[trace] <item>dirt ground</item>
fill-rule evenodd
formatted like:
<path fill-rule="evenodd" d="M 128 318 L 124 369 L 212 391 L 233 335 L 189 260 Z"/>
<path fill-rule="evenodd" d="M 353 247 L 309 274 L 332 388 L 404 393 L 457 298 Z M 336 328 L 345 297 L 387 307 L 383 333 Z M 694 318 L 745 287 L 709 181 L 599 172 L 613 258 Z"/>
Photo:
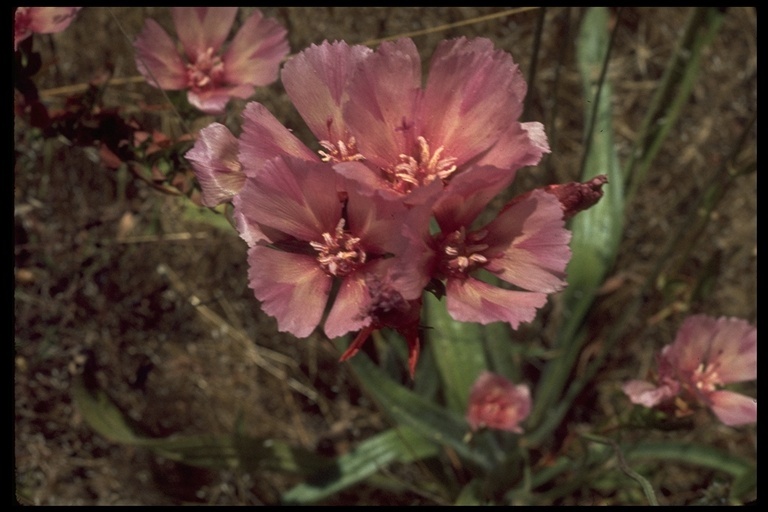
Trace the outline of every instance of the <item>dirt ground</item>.
<path fill-rule="evenodd" d="M 253 436 L 273 436 L 328 455 L 339 454 L 388 425 L 360 390 L 333 345 L 318 334 L 302 341 L 276 331 L 276 321 L 263 313 L 247 284 L 246 246 L 233 231 L 218 230 L 190 218 L 183 199 L 162 195 L 124 172 L 104 169 L 94 149 L 73 146 L 62 138 L 45 140 L 16 118 L 14 184 L 15 289 L 14 366 L 16 496 L 21 504 L 49 505 L 178 504 L 271 504 L 297 480 L 278 475 L 206 470 L 171 463 L 142 449 L 111 443 L 92 432 L 71 400 L 71 384 L 85 367 L 146 436 L 231 432 L 237 423 Z M 756 10 L 731 7 L 713 45 L 706 51 L 692 97 L 629 208 L 624 239 L 607 291 L 594 308 L 607 320 L 616 319 L 655 261 L 663 242 L 675 231 L 693 199 L 704 192 L 709 174 L 725 159 L 756 109 Z M 733 181 L 702 234 L 691 241 L 679 265 L 665 274 L 668 285 L 650 296 L 601 375 L 591 410 L 581 410 L 579 421 L 597 424 L 628 403 L 617 392 L 623 379 L 636 378 L 653 365 L 652 352 L 670 342 L 687 311 L 742 317 L 756 324 L 756 176 L 754 172 Z M 163 96 L 138 79 L 129 41 L 148 16 L 170 28 L 170 13 L 160 8 L 85 8 L 67 31 L 51 36 L 35 36 L 45 64 L 36 79 L 45 101 L 54 107 L 63 101 L 62 87 L 78 87 L 112 64 L 116 85 L 110 87 L 103 101 L 169 130 L 178 129 L 168 109 L 149 112 L 138 105 L 163 105 Z M 528 85 L 531 104 L 525 118 L 544 122 L 553 151 L 538 167 L 519 172 L 521 189 L 577 179 L 583 144 L 584 108 L 573 50 L 581 9 L 550 8 L 546 12 L 535 82 Z M 613 86 L 616 146 L 623 162 L 688 15 L 690 9 L 622 9 L 609 76 Z M 293 53 L 325 39 L 360 43 L 500 12 L 498 8 L 268 8 L 262 10 L 286 25 Z M 425 59 L 441 39 L 460 35 L 488 37 L 512 54 L 528 77 L 538 13 L 537 9 L 413 37 Z M 652 477 L 663 504 L 717 503 L 717 473 L 668 463 Z M 714 446 L 749 457 L 756 456 L 755 427 L 735 430 L 711 424 L 686 435 L 699 441 L 704 434 Z M 417 490 L 395 495 L 360 484 L 324 504 L 434 504 Z M 307 131 L 278 83 L 257 92 L 256 97 L 301 137 Z M 575 494 L 563 504 L 615 504 L 609 496 Z M 752 129 L 737 162 L 756 158 L 756 135 Z M 690 295 L 702 274 L 712 276 L 703 294 Z M 584 359 L 600 346 L 588 345 Z"/>

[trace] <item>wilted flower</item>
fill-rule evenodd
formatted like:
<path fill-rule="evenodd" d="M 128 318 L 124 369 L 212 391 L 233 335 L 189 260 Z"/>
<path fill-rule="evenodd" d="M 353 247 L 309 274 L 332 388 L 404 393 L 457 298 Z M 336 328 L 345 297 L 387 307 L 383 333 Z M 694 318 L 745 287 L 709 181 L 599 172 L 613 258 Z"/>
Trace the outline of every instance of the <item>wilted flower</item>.
<path fill-rule="evenodd" d="M 230 201 L 241 190 L 245 180 L 245 176 L 238 158 L 238 141 L 230 131 L 223 125 L 219 123 L 212 123 L 200 131 L 195 146 L 184 155 L 192 164 L 197 179 L 201 186 L 203 197 L 202 203 L 209 207 L 214 207 L 224 202 Z"/>
<path fill-rule="evenodd" d="M 485 427 L 519 433 L 524 432 L 519 424 L 528 417 L 531 407 L 530 389 L 524 384 L 516 385 L 500 375 L 485 371 L 481 373 L 473 385 L 470 394 L 466 418 L 473 431 Z"/>
<path fill-rule="evenodd" d="M 57 33 L 62 31 L 68 27 L 80 9 L 82 7 L 18 7 L 15 12 L 14 27 L 14 50 L 18 50 L 18 44 L 33 33 Z"/>
<path fill-rule="evenodd" d="M 275 20 L 264 18 L 261 12 L 257 10 L 246 20 L 226 49 L 224 45 L 237 13 L 237 7 L 208 7 L 182 8 L 172 8 L 173 22 L 184 52 L 179 53 L 175 43 L 156 21 L 147 19 L 144 28 L 134 42 L 137 67 L 150 84 L 161 89 L 172 90 L 188 89 L 189 102 L 204 112 L 211 114 L 218 114 L 223 112 L 230 98 L 247 98 L 253 94 L 255 86 L 266 86 L 277 79 L 280 63 L 289 50 L 285 29 Z"/>
<path fill-rule="evenodd" d="M 743 319 L 723 317 L 715 318 L 703 315 L 696 315 L 687 318 L 681 326 L 673 343 L 665 346 L 657 357 L 658 365 L 658 375 L 655 385 L 647 381 L 634 380 L 627 382 L 622 388 L 633 403 L 654 408 L 679 397 L 686 404 L 696 402 L 710 408 L 723 423 L 732 427 L 755 422 L 757 417 L 756 399 L 737 393 L 722 389 L 723 385 L 756 379 L 757 364 L 756 355 L 756 329 Z"/>

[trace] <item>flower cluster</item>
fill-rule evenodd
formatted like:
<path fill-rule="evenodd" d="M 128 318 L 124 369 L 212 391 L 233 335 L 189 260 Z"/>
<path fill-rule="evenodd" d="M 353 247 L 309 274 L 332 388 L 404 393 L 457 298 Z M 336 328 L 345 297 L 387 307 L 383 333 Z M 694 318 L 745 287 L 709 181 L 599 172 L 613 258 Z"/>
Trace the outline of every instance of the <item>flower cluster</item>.
<path fill-rule="evenodd" d="M 721 388 L 726 384 L 754 380 L 757 372 L 756 329 L 743 319 L 724 317 L 714 318 L 703 315 L 694 315 L 686 319 L 680 328 L 673 343 L 665 346 L 657 356 L 658 374 L 655 384 L 639 380 L 633 380 L 624 384 L 623 389 L 633 403 L 649 407 L 660 407 L 674 403 L 678 414 L 687 412 L 689 405 L 698 403 L 710 408 L 722 423 L 732 426 L 754 423 L 757 418 L 757 404 L 756 399 Z"/>
<path fill-rule="evenodd" d="M 597 201 L 606 178 L 532 191 L 509 202 L 487 225 L 477 221 L 490 202 L 513 181 L 519 168 L 536 164 L 549 149 L 542 124 L 519 121 L 527 85 L 509 53 L 494 48 L 490 40 L 461 38 L 443 41 L 435 50 L 423 88 L 421 58 L 410 38 L 384 43 L 376 50 L 334 41 L 310 46 L 283 66 L 282 80 L 288 95 L 317 139 L 318 152 L 312 151 L 259 103 L 247 104 L 239 138 L 217 122 L 201 130 L 195 147 L 187 153 L 201 185 L 204 204 L 234 203 L 234 222 L 249 247 L 249 283 L 264 310 L 277 319 L 279 329 L 304 338 L 321 324 L 329 338 L 360 331 L 342 359 L 353 356 L 373 330 L 388 326 L 403 334 L 410 348 L 410 367 L 412 374 L 418 357 L 421 298 L 424 289 L 443 290 L 453 319 L 483 323 L 503 321 L 513 326 L 532 320 L 549 295 L 565 286 L 565 269 L 571 255 L 565 218 Z"/>
<path fill-rule="evenodd" d="M 222 114 L 230 98 L 248 98 L 253 94 L 255 86 L 265 86 L 277 80 L 280 62 L 289 52 L 286 30 L 275 20 L 266 18 L 257 9 L 247 18 L 225 51 L 223 47 L 237 14 L 237 7 L 181 7 L 172 9 L 173 22 L 183 51 L 179 53 L 175 43 L 156 21 L 147 19 L 143 29 L 134 42 L 137 68 L 151 85 L 166 90 L 188 90 L 188 101 L 206 114 Z"/>
<path fill-rule="evenodd" d="M 471 388 L 466 418 L 473 432 L 484 427 L 519 433 L 524 432 L 520 425 L 528 416 L 531 409 L 530 389 L 524 384 L 516 385 L 501 375 L 485 371 L 480 375 Z"/>

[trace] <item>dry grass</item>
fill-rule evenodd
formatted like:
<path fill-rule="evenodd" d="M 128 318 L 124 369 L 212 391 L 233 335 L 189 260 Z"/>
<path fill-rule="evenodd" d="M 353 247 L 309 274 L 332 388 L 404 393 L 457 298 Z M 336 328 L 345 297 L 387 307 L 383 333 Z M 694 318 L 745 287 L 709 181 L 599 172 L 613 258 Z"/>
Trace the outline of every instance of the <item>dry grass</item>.
<path fill-rule="evenodd" d="M 262 313 L 246 283 L 245 245 L 233 232 L 225 233 L 186 219 L 181 199 L 162 196 L 127 175 L 102 168 L 94 152 L 57 139 L 43 140 L 17 119 L 15 134 L 15 448 L 17 497 L 24 504 L 273 504 L 294 481 L 279 475 L 208 471 L 172 464 L 139 449 L 112 444 L 93 434 L 72 404 L 68 388 L 85 365 L 146 436 L 231 431 L 239 422 L 250 435 L 273 436 L 328 454 L 341 453 L 387 424 L 361 393 L 331 344 L 317 335 L 303 341 L 277 332 L 275 321 Z M 750 8 L 731 8 L 713 46 L 707 50 L 693 96 L 629 210 L 625 236 L 609 289 L 596 306 L 607 326 L 618 316 L 690 203 L 703 190 L 705 177 L 730 151 L 739 132 L 756 109 L 756 12 Z M 668 298 L 659 289 L 645 304 L 588 398 L 592 410 L 580 412 L 584 422 L 601 423 L 628 406 L 617 391 L 622 379 L 637 377 L 652 365 L 652 351 L 669 342 L 687 310 L 756 320 L 756 175 L 742 176 L 728 192 L 682 266 L 666 278 L 680 284 Z M 130 48 L 116 22 L 129 35 L 137 34 L 145 17 L 154 16 L 170 27 L 167 10 L 88 8 L 66 32 L 34 41 L 47 64 L 37 78 L 51 106 L 61 102 L 61 88 L 84 83 L 111 62 L 122 81 L 109 89 L 104 102 L 165 128 L 175 122 L 169 111 L 141 112 L 140 104 L 163 106 L 165 99 L 155 90 L 131 79 L 136 73 Z M 554 152 L 537 168 L 520 173 L 524 188 L 577 178 L 582 146 L 584 107 L 572 49 L 580 10 L 548 9 L 536 81 L 528 87 L 533 100 L 526 120 L 545 121 Z M 685 9 L 623 9 L 609 76 L 614 89 L 617 150 L 624 159 L 689 11 Z M 460 21 L 499 11 L 479 8 L 316 8 L 264 9 L 286 25 L 294 52 L 327 38 L 357 43 Z M 515 57 L 527 74 L 538 12 L 534 10 L 416 37 L 422 55 L 428 57 L 441 38 L 462 35 L 488 37 Z M 662 503 L 679 504 L 718 499 L 721 482 L 714 473 L 668 464 L 652 476 Z M 715 425 L 711 416 L 702 415 L 688 436 L 749 457 L 755 453 L 756 429 L 733 430 Z M 328 504 L 431 503 L 416 492 L 393 495 L 359 485 Z M 256 96 L 301 136 L 307 133 L 278 83 Z M 716 256 L 716 284 L 693 302 L 687 297 L 700 270 Z M 574 493 L 566 502 L 614 504 L 622 497 Z M 741 159 L 755 158 L 756 144 L 753 133 Z M 600 347 L 600 337 L 585 350 L 584 359 Z M 564 51 L 559 84 L 555 87 L 556 65 Z"/>

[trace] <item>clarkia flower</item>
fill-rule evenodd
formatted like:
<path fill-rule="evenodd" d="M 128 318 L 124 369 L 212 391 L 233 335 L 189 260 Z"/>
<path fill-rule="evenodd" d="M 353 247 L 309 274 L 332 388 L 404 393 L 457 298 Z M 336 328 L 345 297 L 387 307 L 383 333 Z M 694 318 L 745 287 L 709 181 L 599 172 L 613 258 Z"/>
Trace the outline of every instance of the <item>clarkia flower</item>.
<path fill-rule="evenodd" d="M 364 161 L 341 162 L 335 168 L 347 176 L 367 183 L 370 189 L 405 196 L 436 180 L 447 183 L 471 167 L 487 165 L 506 169 L 509 182 L 520 167 L 536 164 L 549 149 L 542 125 L 536 122 L 519 123 L 527 86 L 517 65 L 508 53 L 495 49 L 491 41 L 484 38 L 468 39 L 464 37 L 441 42 L 433 54 L 425 87 L 422 89 L 421 58 L 412 40 L 406 39 L 382 43 L 376 52 L 360 62 L 346 89 L 349 98 L 343 109 L 344 122 Z M 424 199 L 409 199 L 413 204 Z"/>
<path fill-rule="evenodd" d="M 255 86 L 265 86 L 277 80 L 280 62 L 290 52 L 285 30 L 275 19 L 265 18 L 258 9 L 249 16 L 225 49 L 225 40 L 230 31 L 237 13 L 237 7 L 206 7 L 184 8 L 172 8 L 173 23 L 183 50 L 180 54 L 172 38 L 152 19 L 146 20 L 143 30 L 134 42 L 137 68 L 152 86 L 167 90 L 188 90 L 188 99 L 191 104 L 206 113 L 219 114 L 223 112 L 230 98 L 247 98 L 253 94 Z"/>
<path fill-rule="evenodd" d="M 413 274 L 407 262 L 400 262 L 397 269 L 389 269 L 406 241 L 401 234 L 405 208 L 401 203 L 360 195 L 356 185 L 335 174 L 328 163 L 312 162 L 289 156 L 283 156 L 267 161 L 257 172 L 247 173 L 244 187 L 234 198 L 235 213 L 240 220 L 239 230 L 247 230 L 252 242 L 248 253 L 250 285 L 265 311 L 277 319 L 279 331 L 288 331 L 298 337 L 306 337 L 320 324 L 334 280 L 338 281 L 338 291 L 324 325 L 325 334 L 332 338 L 356 331 L 381 320 L 380 315 L 418 298 L 425 283 L 413 268 Z M 387 286 L 379 291 L 369 289 L 374 275 Z"/>
<path fill-rule="evenodd" d="M 658 375 L 654 383 L 638 380 L 628 381 L 622 388 L 632 402 L 649 408 L 663 406 L 677 399 L 687 406 L 693 403 L 699 403 L 711 409 L 721 422 L 731 427 L 756 422 L 757 416 L 756 399 L 722 388 L 728 384 L 756 379 L 757 366 L 756 353 L 756 329 L 743 319 L 725 317 L 715 318 L 704 315 L 694 315 L 686 319 L 678 331 L 673 343 L 665 346 L 657 356 Z"/>
<path fill-rule="evenodd" d="M 33 33 L 57 33 L 66 29 L 74 19 L 81 7 L 18 7 L 15 12 L 14 25 L 14 52 L 18 49 L 19 43 L 28 37 Z"/>
<path fill-rule="evenodd" d="M 515 385 L 503 376 L 486 371 L 480 374 L 471 389 L 466 419 L 473 431 L 486 427 L 518 433 L 524 432 L 520 425 L 529 415 L 531 408 L 530 390 L 526 384 Z"/>

